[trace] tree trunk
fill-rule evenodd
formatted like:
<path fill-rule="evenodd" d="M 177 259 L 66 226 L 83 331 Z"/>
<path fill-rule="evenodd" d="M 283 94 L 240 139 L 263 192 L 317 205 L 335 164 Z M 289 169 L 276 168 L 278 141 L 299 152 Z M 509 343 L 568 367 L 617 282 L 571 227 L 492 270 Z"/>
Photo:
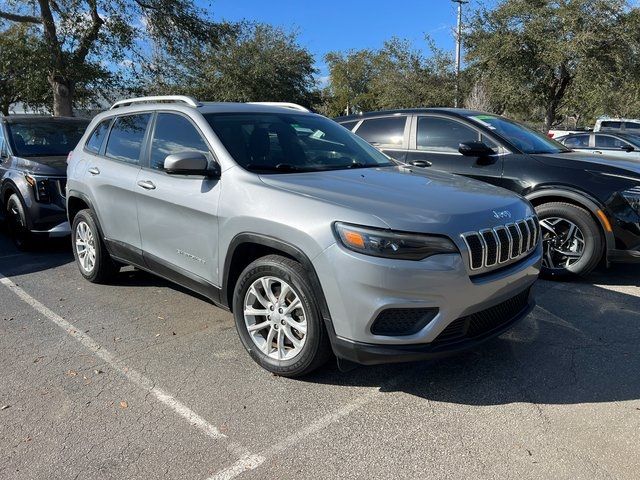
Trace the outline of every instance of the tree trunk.
<path fill-rule="evenodd" d="M 49 80 L 53 90 L 53 116 L 73 116 L 73 98 L 74 90 L 72 81 L 59 75 L 52 75 Z"/>

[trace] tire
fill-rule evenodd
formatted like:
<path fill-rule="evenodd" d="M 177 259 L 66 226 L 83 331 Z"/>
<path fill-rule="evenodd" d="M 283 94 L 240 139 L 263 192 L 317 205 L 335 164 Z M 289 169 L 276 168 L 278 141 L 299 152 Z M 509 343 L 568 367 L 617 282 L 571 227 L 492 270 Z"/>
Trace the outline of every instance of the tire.
<path fill-rule="evenodd" d="M 84 209 L 77 213 L 73 221 L 71 238 L 73 251 L 76 262 L 81 273 L 85 279 L 93 283 L 106 283 L 115 276 L 119 269 L 117 265 L 111 258 L 105 246 L 92 211 L 88 209 Z M 83 250 L 87 253 L 82 254 Z"/>
<path fill-rule="evenodd" d="M 277 255 L 269 255 L 256 260 L 246 267 L 239 277 L 234 289 L 233 308 L 237 331 L 245 348 L 254 361 L 267 370 L 277 375 L 287 377 L 297 377 L 305 375 L 322 366 L 332 356 L 328 335 L 323 322 L 317 298 L 310 283 L 305 269 L 296 261 Z M 254 315 L 245 315 L 245 304 L 258 313 Z M 293 308 L 288 315 L 286 310 L 295 303 L 296 297 L 299 301 L 299 307 Z M 249 327 L 261 324 L 266 326 L 250 332 Z M 266 287 L 271 291 L 271 297 L 267 292 Z M 286 292 L 282 299 L 283 288 Z"/>
<path fill-rule="evenodd" d="M 6 207 L 5 216 L 9 235 L 15 245 L 19 250 L 24 251 L 30 250 L 33 246 L 33 237 L 28 228 L 28 221 L 26 212 L 21 199 L 18 194 L 10 194 Z"/>
<path fill-rule="evenodd" d="M 591 272 L 599 263 L 602 258 L 605 242 L 601 230 L 596 222 L 587 210 L 572 204 L 557 202 L 552 202 L 538 205 L 536 210 L 540 223 L 543 242 L 543 263 L 541 275 L 548 278 L 557 279 L 564 279 L 576 276 L 584 276 Z M 573 231 L 571 225 L 576 226 Z M 565 255 L 561 252 L 569 254 Z"/>

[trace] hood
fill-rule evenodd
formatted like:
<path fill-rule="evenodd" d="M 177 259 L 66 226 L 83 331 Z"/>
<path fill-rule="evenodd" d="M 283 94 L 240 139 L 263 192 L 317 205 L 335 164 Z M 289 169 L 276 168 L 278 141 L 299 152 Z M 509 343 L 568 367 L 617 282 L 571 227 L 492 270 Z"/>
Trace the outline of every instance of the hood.
<path fill-rule="evenodd" d="M 553 166 L 567 168 L 572 168 L 604 172 L 624 174 L 640 177 L 640 161 L 629 160 L 605 155 L 593 155 L 586 152 L 573 151 L 561 154 L 532 154 L 532 156 L 543 163 Z"/>
<path fill-rule="evenodd" d="M 48 156 L 46 157 L 19 157 L 17 163 L 16 167 L 36 175 L 66 176 L 67 162 L 67 156 Z"/>
<path fill-rule="evenodd" d="M 261 175 L 262 182 L 275 187 L 374 216 L 393 229 L 414 232 L 440 233 L 450 235 L 492 227 L 521 219 L 533 213 L 530 204 L 511 192 L 485 183 L 446 173 L 406 167 L 386 167 L 382 168 L 351 169 L 322 172 L 267 175 Z M 333 220 L 350 221 L 347 217 Z"/>

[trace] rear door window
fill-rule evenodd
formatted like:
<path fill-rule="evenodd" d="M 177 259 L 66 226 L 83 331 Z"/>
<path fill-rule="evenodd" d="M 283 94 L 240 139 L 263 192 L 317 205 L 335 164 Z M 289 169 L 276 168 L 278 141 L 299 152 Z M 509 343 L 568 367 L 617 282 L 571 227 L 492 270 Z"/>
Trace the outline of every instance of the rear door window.
<path fill-rule="evenodd" d="M 426 150 L 436 152 L 458 153 L 460 143 L 473 142 L 477 142 L 481 140 L 480 133 L 474 129 L 457 121 L 440 117 L 434 117 L 424 116 L 418 118 L 416 145 L 418 150 Z M 490 147 L 494 148 L 496 146 L 485 138 L 484 140 Z"/>
<path fill-rule="evenodd" d="M 595 146 L 598 148 L 606 148 L 619 149 L 630 144 L 618 138 L 608 135 L 595 135 Z"/>
<path fill-rule="evenodd" d="M 405 127 L 407 116 L 394 116 L 364 120 L 355 133 L 368 142 L 376 146 L 399 147 L 403 146 Z"/>
<path fill-rule="evenodd" d="M 100 152 L 103 142 L 106 137 L 111 119 L 107 119 L 100 122 L 91 135 L 87 141 L 85 148 L 90 152 L 97 154 Z"/>
<path fill-rule="evenodd" d="M 603 121 L 601 124 L 601 128 L 620 129 L 622 125 L 622 123 L 618 121 Z"/>
<path fill-rule="evenodd" d="M 140 114 L 117 117 L 111 129 L 107 143 L 105 155 L 110 158 L 127 163 L 138 165 L 140 162 L 140 156 L 148 124 L 151 117 L 150 113 Z"/>
<path fill-rule="evenodd" d="M 589 147 L 589 134 L 584 134 L 580 135 L 571 136 L 567 137 L 562 143 L 566 146 L 572 148 L 585 148 Z"/>

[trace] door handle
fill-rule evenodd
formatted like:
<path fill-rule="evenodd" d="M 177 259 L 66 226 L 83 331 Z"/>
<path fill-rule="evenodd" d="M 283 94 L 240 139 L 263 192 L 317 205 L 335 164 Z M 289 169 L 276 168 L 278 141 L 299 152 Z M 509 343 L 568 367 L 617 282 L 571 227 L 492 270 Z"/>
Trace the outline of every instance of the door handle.
<path fill-rule="evenodd" d="M 88 172 L 92 175 L 96 175 L 100 174 L 100 172 L 99 168 L 95 167 L 92 167 L 88 169 Z"/>
<path fill-rule="evenodd" d="M 423 168 L 432 166 L 432 162 L 424 160 L 415 160 L 410 162 L 412 166 L 421 167 Z"/>
<path fill-rule="evenodd" d="M 593 153 L 598 154 L 602 154 L 602 151 L 596 150 L 594 150 Z"/>
<path fill-rule="evenodd" d="M 154 190 L 156 187 L 154 183 L 148 180 L 142 180 L 137 182 L 137 185 L 147 190 Z"/>

